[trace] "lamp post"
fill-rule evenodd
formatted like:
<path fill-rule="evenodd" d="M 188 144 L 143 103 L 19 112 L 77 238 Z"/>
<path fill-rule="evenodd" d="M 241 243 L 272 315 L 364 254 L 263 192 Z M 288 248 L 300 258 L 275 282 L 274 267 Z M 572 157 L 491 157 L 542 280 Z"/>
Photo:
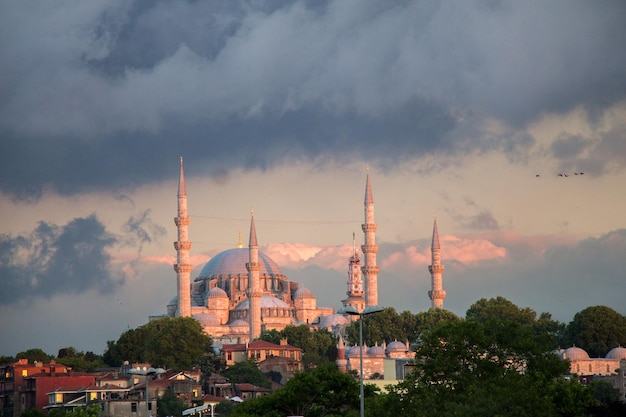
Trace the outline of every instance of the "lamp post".
<path fill-rule="evenodd" d="M 146 370 L 144 369 L 131 369 L 127 372 L 135 375 L 141 375 L 145 376 L 145 385 L 146 417 L 150 417 L 149 410 L 149 392 L 148 385 L 149 385 L 148 381 L 150 376 L 161 374 L 166 372 L 166 370 L 162 368 L 155 368 L 151 367 Z"/>
<path fill-rule="evenodd" d="M 367 307 L 361 312 L 352 306 L 344 307 L 338 310 L 338 314 L 359 315 L 359 341 L 360 363 L 360 372 L 359 376 L 360 390 L 360 417 L 364 417 L 364 397 L 363 374 L 363 317 L 367 315 L 377 313 L 383 311 L 384 309 L 377 305 Z"/>

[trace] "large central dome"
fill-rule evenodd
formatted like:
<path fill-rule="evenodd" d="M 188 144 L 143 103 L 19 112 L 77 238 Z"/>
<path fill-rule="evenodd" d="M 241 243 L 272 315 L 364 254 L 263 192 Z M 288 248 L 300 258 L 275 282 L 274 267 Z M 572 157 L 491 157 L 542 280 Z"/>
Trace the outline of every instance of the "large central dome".
<path fill-rule="evenodd" d="M 230 275 L 234 276 L 241 275 L 248 275 L 246 265 L 249 261 L 249 248 L 234 248 L 222 252 L 213 257 L 202 269 L 196 281 L 203 278 L 210 278 Z M 259 251 L 259 262 L 261 265 L 260 275 L 273 276 L 283 276 L 282 272 L 276 263 L 270 258 Z"/>

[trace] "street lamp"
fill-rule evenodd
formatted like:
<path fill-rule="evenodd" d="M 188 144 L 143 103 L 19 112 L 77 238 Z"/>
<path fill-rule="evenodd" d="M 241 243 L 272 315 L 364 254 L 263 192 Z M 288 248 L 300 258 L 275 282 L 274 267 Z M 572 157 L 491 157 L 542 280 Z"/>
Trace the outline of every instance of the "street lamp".
<path fill-rule="evenodd" d="M 359 315 L 359 341 L 360 363 L 360 376 L 359 380 L 360 384 L 360 417 L 364 417 L 364 398 L 363 375 L 363 317 L 367 315 L 380 312 L 384 310 L 383 308 L 377 305 L 375 305 L 366 307 L 361 313 L 353 306 L 347 306 L 338 310 L 338 314 Z"/>
<path fill-rule="evenodd" d="M 166 370 L 162 368 L 155 368 L 151 367 L 146 370 L 144 369 L 137 369 L 133 368 L 128 371 L 129 374 L 140 375 L 145 376 L 145 389 L 146 413 L 146 417 L 150 417 L 149 410 L 149 394 L 148 383 L 149 377 L 156 375 L 161 374 L 166 372 Z"/>

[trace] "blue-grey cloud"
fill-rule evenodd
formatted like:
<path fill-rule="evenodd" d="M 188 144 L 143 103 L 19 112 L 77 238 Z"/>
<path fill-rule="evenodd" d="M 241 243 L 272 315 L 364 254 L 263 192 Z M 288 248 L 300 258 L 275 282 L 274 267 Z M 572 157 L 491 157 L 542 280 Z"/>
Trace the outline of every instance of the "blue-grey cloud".
<path fill-rule="evenodd" d="M 105 230 L 105 226 L 92 214 L 87 217 L 74 219 L 63 226 L 59 226 L 41 221 L 35 230 L 26 235 L 12 236 L 4 234 L 0 236 L 0 274 L 3 289 L 0 293 L 0 304 L 9 304 L 36 297 L 50 297 L 63 293 L 83 293 L 89 290 L 95 290 L 105 293 L 113 290 L 125 280 L 113 271 L 110 264 L 111 258 L 107 251 L 117 242 L 117 238 Z"/>
<path fill-rule="evenodd" d="M 606 109 L 626 98 L 625 5 L 621 2 L 454 2 L 406 1 L 389 3 L 373 1 L 207 2 L 178 0 L 121 2 L 97 1 L 44 5 L 19 1 L 0 5 L 0 98 L 0 190 L 18 199 L 36 198 L 46 188 L 66 195 L 95 190 L 122 190 L 175 176 L 177 155 L 194 155 L 196 171 L 221 172 L 228 167 L 265 168 L 293 158 L 306 159 L 364 158 L 384 167 L 403 159 L 440 152 L 459 154 L 495 149 L 521 161 L 533 139 L 514 130 L 545 114 L 585 107 L 597 121 Z M 493 138 L 474 128 L 484 118 L 498 118 L 514 128 L 512 133 Z M 590 155 L 586 165 L 602 164 L 603 159 Z M 612 170 L 621 167 L 612 157 Z"/>

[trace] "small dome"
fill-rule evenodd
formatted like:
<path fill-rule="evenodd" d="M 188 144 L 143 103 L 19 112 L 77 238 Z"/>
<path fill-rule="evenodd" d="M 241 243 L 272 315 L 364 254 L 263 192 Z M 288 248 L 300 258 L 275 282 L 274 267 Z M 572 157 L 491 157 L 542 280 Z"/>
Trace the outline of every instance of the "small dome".
<path fill-rule="evenodd" d="M 228 298 L 228 296 L 226 292 L 222 289 L 218 287 L 215 287 L 210 290 L 208 294 L 208 298 Z"/>
<path fill-rule="evenodd" d="M 350 324 L 350 320 L 342 315 L 338 314 L 329 314 L 331 315 L 321 317 L 319 323 L 319 327 L 332 327 L 338 325 L 345 325 Z"/>
<path fill-rule="evenodd" d="M 565 358 L 565 359 L 574 360 L 580 360 L 589 359 L 589 357 L 588 353 L 584 350 L 575 346 L 573 346 L 567 349 L 566 349 L 564 354 Z"/>
<path fill-rule="evenodd" d="M 213 315 L 209 313 L 201 313 L 193 316 L 193 318 L 197 320 L 201 325 L 206 326 L 213 326 L 220 325 L 220 323 L 218 319 Z"/>
<path fill-rule="evenodd" d="M 238 319 L 229 324 L 229 326 L 233 327 L 244 326 L 248 326 L 249 324 L 246 320 L 242 319 Z"/>
<path fill-rule="evenodd" d="M 368 356 L 375 357 L 384 357 L 385 355 L 385 348 L 382 346 L 376 345 L 374 346 L 369 348 L 367 351 Z"/>
<path fill-rule="evenodd" d="M 390 343 L 387 347 L 386 351 L 389 352 L 406 352 L 407 350 L 406 344 L 403 343 L 396 340 L 395 341 Z"/>
<path fill-rule="evenodd" d="M 357 357 L 357 359 L 360 355 L 360 347 L 357 345 L 355 345 L 351 347 L 346 346 L 345 349 L 345 356 L 346 358 L 353 357 Z M 363 351 L 363 355 L 366 356 L 367 354 L 366 347 L 364 347 Z"/>
<path fill-rule="evenodd" d="M 313 294 L 309 289 L 302 287 L 296 291 L 294 295 L 294 299 L 313 298 L 315 298 Z"/>
<path fill-rule="evenodd" d="M 178 304 L 178 297 L 177 295 L 173 297 L 168 304 L 168 306 L 171 305 L 177 306 Z"/>
<path fill-rule="evenodd" d="M 626 348 L 619 346 L 615 348 L 614 347 L 611 351 L 610 350 L 606 356 L 607 359 L 613 359 L 626 360 Z"/>

